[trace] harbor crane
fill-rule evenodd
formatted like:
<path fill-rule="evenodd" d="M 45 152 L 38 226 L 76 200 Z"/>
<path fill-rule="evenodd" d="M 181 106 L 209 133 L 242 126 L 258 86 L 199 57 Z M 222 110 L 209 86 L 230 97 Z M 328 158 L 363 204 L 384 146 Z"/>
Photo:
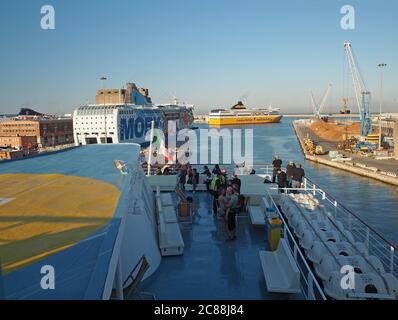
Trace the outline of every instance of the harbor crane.
<path fill-rule="evenodd" d="M 355 93 L 355 97 L 360 115 L 360 139 L 362 142 L 365 141 L 365 137 L 368 136 L 371 131 L 372 127 L 371 117 L 370 110 L 370 92 L 366 88 L 364 81 L 358 69 L 356 60 L 353 54 L 352 47 L 351 43 L 346 42 L 344 45 L 345 50 L 353 82 Z"/>
<path fill-rule="evenodd" d="M 320 103 L 318 105 L 316 102 L 312 91 L 311 94 L 311 102 L 313 107 L 314 113 L 316 119 L 320 119 L 321 117 L 321 112 L 327 100 L 331 90 L 332 86 L 330 83 Z"/>

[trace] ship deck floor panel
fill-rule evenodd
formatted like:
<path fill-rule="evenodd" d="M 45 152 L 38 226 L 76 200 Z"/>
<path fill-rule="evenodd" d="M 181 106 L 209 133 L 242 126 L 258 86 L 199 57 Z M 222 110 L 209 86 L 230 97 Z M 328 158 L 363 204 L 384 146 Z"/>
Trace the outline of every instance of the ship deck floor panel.
<path fill-rule="evenodd" d="M 127 190 L 129 190 L 131 175 L 123 175 L 114 167 L 113 160 L 123 160 L 131 167 L 135 167 L 139 151 L 139 145 L 127 144 L 123 145 L 104 145 L 86 146 L 48 155 L 0 164 L 0 198 L 9 199 L 0 203 L 0 258 L 2 265 L 5 299 L 100 299 L 113 247 L 118 231 L 121 216 L 127 205 Z M 41 269 L 45 264 L 54 267 L 56 278 L 56 290 L 43 290 L 40 283 L 43 276 Z"/>
<path fill-rule="evenodd" d="M 227 237 L 226 231 L 222 230 L 219 220 L 214 217 L 212 210 L 212 198 L 207 192 L 198 192 L 194 194 L 186 192 L 192 196 L 198 208 L 191 227 L 189 224 L 181 224 L 181 230 L 185 245 L 184 256 L 164 257 L 158 270 L 150 277 L 143 282 L 142 287 L 143 291 L 152 293 L 160 300 L 270 300 L 300 299 L 304 297 L 300 294 L 277 294 L 268 292 L 259 256 L 259 250 L 267 250 L 267 236 L 265 227 L 252 226 L 247 217 L 238 217 L 237 222 L 237 240 L 229 242 L 225 241 Z"/>

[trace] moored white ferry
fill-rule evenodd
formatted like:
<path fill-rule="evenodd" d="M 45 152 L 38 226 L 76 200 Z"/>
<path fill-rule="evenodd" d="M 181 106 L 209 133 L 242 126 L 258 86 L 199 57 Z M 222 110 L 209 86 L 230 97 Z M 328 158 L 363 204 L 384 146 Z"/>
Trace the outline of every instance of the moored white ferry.
<path fill-rule="evenodd" d="M 175 121 L 177 130 L 185 129 L 190 127 L 193 121 L 193 105 L 179 103 L 175 98 L 172 103 L 160 104 L 153 104 L 147 89 L 137 88 L 134 84 L 128 83 L 126 89 L 108 89 L 98 90 L 95 104 L 88 104 L 78 107 L 73 114 L 74 140 L 76 145 L 119 143 L 137 143 L 143 145 L 148 145 L 148 139 L 146 139 L 146 133 L 150 130 L 153 122 L 155 129 L 160 129 L 167 135 L 168 121 Z"/>

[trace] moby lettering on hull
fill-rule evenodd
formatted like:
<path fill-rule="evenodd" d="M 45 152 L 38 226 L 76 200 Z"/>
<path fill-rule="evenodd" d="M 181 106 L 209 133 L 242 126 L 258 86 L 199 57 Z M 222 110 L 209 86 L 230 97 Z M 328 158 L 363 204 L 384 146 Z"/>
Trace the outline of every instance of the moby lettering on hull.
<path fill-rule="evenodd" d="M 124 118 L 120 119 L 120 132 L 119 137 L 121 141 L 131 140 L 135 138 L 141 138 L 145 137 L 146 132 L 151 129 L 151 124 L 153 120 L 155 123 L 155 128 L 161 128 L 162 122 L 160 117 L 143 117 L 139 116 L 136 118 Z"/>

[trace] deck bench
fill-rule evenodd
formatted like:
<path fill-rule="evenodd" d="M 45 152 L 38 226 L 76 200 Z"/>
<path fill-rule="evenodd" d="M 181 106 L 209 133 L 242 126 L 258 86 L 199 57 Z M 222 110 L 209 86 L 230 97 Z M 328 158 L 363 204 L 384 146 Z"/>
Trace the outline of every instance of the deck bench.
<path fill-rule="evenodd" d="M 259 254 L 268 292 L 286 293 L 301 293 L 300 278 L 300 272 L 288 246 L 287 242 L 281 238 L 277 251 L 260 251 Z"/>
<path fill-rule="evenodd" d="M 182 255 L 184 251 L 184 243 L 176 213 L 176 209 L 173 203 L 172 199 L 171 194 L 165 193 L 156 197 L 156 203 L 158 218 L 158 224 L 159 246 L 162 256 Z"/>

